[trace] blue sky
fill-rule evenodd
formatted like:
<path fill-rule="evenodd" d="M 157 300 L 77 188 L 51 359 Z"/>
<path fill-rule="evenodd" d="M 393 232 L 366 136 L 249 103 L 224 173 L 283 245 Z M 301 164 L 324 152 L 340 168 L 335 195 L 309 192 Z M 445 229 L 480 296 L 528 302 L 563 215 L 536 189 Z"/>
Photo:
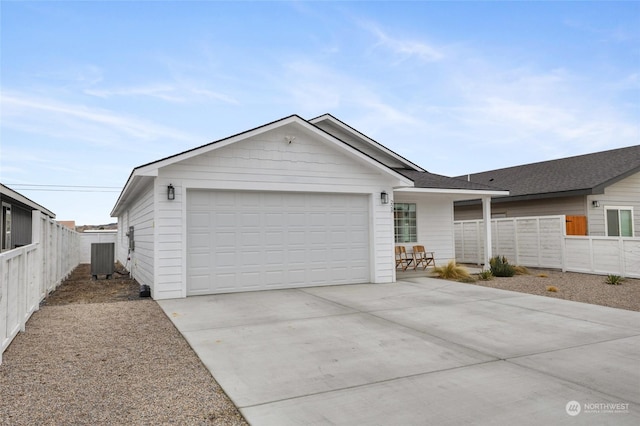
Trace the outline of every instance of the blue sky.
<path fill-rule="evenodd" d="M 1 1 L 0 6 L 1 63 L 0 180 L 56 213 L 59 220 L 76 220 L 77 224 L 100 224 L 115 221 L 108 216 L 132 168 L 296 113 L 308 119 L 328 112 L 433 173 L 451 176 L 640 144 L 640 2 L 184 2 L 113 2 Z M 26 184 L 39 185 L 40 192 L 27 189 Z"/>

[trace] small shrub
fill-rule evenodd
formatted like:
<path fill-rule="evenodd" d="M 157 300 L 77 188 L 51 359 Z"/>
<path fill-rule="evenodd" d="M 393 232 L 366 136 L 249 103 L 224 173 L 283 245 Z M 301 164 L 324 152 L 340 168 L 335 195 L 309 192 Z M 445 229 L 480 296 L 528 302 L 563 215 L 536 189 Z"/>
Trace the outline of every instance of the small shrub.
<path fill-rule="evenodd" d="M 547 286 L 546 289 L 547 291 L 552 292 L 558 292 L 558 288 L 555 286 Z"/>
<path fill-rule="evenodd" d="M 493 279 L 493 275 L 491 271 L 492 270 L 482 270 L 478 275 L 478 279 L 484 281 L 488 281 Z"/>
<path fill-rule="evenodd" d="M 524 266 L 514 266 L 515 274 L 518 275 L 529 275 L 531 274 L 529 270 Z"/>
<path fill-rule="evenodd" d="M 515 270 L 514 266 L 509 264 L 505 256 L 494 256 L 490 261 L 490 269 L 493 276 L 498 277 L 511 277 L 515 275 Z"/>
<path fill-rule="evenodd" d="M 439 277 L 444 279 L 453 280 L 458 280 L 467 278 L 471 277 L 468 271 L 465 267 L 457 265 L 455 261 L 451 260 L 446 266 L 436 267 L 434 269 L 434 273 Z"/>
<path fill-rule="evenodd" d="M 623 280 L 624 279 L 620 276 L 616 275 L 609 274 L 611 275 L 608 275 L 606 280 L 606 284 L 613 285 L 621 285 Z"/>

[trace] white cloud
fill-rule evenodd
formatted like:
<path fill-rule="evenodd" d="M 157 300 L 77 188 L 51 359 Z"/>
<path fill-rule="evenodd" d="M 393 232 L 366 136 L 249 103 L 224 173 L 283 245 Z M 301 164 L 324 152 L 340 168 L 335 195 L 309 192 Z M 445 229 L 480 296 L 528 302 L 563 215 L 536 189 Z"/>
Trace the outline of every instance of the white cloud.
<path fill-rule="evenodd" d="M 239 105 L 238 101 L 232 97 L 215 91 L 204 88 L 200 88 L 195 85 L 187 84 L 171 85 L 173 84 L 156 84 L 151 85 L 124 87 L 120 87 L 104 89 L 97 88 L 85 89 L 84 93 L 102 98 L 120 97 L 150 97 L 170 102 L 181 103 L 193 102 L 202 99 L 206 99 L 220 101 L 228 104 Z"/>
<path fill-rule="evenodd" d="M 159 124 L 123 115 L 107 110 L 62 102 L 55 99 L 36 97 L 24 93 L 1 91 L 0 98 L 2 105 L 2 126 L 32 133 L 76 139 L 80 139 L 98 144 L 109 144 L 124 140 L 129 144 L 134 140 L 140 142 L 160 139 L 193 140 L 192 136 L 184 132 Z"/>
<path fill-rule="evenodd" d="M 425 62 L 436 62 L 444 59 L 444 51 L 423 41 L 397 38 L 390 35 L 371 22 L 362 24 L 365 28 L 375 35 L 377 39 L 376 46 L 383 48 L 389 51 L 401 61 L 411 58 L 416 58 Z"/>

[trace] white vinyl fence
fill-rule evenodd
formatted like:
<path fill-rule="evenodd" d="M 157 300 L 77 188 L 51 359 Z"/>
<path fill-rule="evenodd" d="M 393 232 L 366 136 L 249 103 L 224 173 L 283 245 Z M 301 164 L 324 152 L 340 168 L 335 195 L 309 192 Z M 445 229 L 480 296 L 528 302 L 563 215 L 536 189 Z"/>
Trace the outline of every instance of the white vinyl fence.
<path fill-rule="evenodd" d="M 628 277 L 640 278 L 640 238 L 569 236 L 565 235 L 565 215 L 492 219 L 492 254 L 506 257 L 511 263 L 524 266 L 561 269 L 567 271 L 600 274 L 615 274 Z M 482 264 L 484 257 L 484 237 L 482 220 L 454 221 L 456 258 L 456 262 Z"/>
<path fill-rule="evenodd" d="M 40 302 L 64 280 L 79 263 L 79 234 L 57 223 L 38 211 L 34 211 L 32 223 L 32 244 L 0 253 L 0 363 L 4 352 L 19 331 L 24 331 L 26 323 L 33 313 L 39 309 Z"/>
<path fill-rule="evenodd" d="M 117 230 L 104 230 L 106 231 L 86 232 L 79 234 L 80 240 L 80 263 L 85 264 L 91 263 L 91 245 L 94 243 L 114 243 L 114 247 L 116 246 L 117 236 Z"/>

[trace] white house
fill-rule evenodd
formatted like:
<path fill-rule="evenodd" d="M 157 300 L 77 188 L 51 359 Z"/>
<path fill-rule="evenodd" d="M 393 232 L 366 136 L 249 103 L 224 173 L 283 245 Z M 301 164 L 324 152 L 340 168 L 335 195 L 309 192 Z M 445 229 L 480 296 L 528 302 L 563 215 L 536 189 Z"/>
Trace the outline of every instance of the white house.
<path fill-rule="evenodd" d="M 355 283 L 385 283 L 396 281 L 393 244 L 422 244 L 435 252 L 437 264 L 454 258 L 453 201 L 481 197 L 485 202 L 485 217 L 490 218 L 490 197 L 509 193 L 488 186 L 431 174 L 328 114 L 309 120 L 293 115 L 233 136 L 138 167 L 133 170 L 111 213 L 118 221 L 117 259 L 129 267 L 133 277 L 141 284 L 149 285 L 154 299 L 178 298 L 194 295 Z"/>

